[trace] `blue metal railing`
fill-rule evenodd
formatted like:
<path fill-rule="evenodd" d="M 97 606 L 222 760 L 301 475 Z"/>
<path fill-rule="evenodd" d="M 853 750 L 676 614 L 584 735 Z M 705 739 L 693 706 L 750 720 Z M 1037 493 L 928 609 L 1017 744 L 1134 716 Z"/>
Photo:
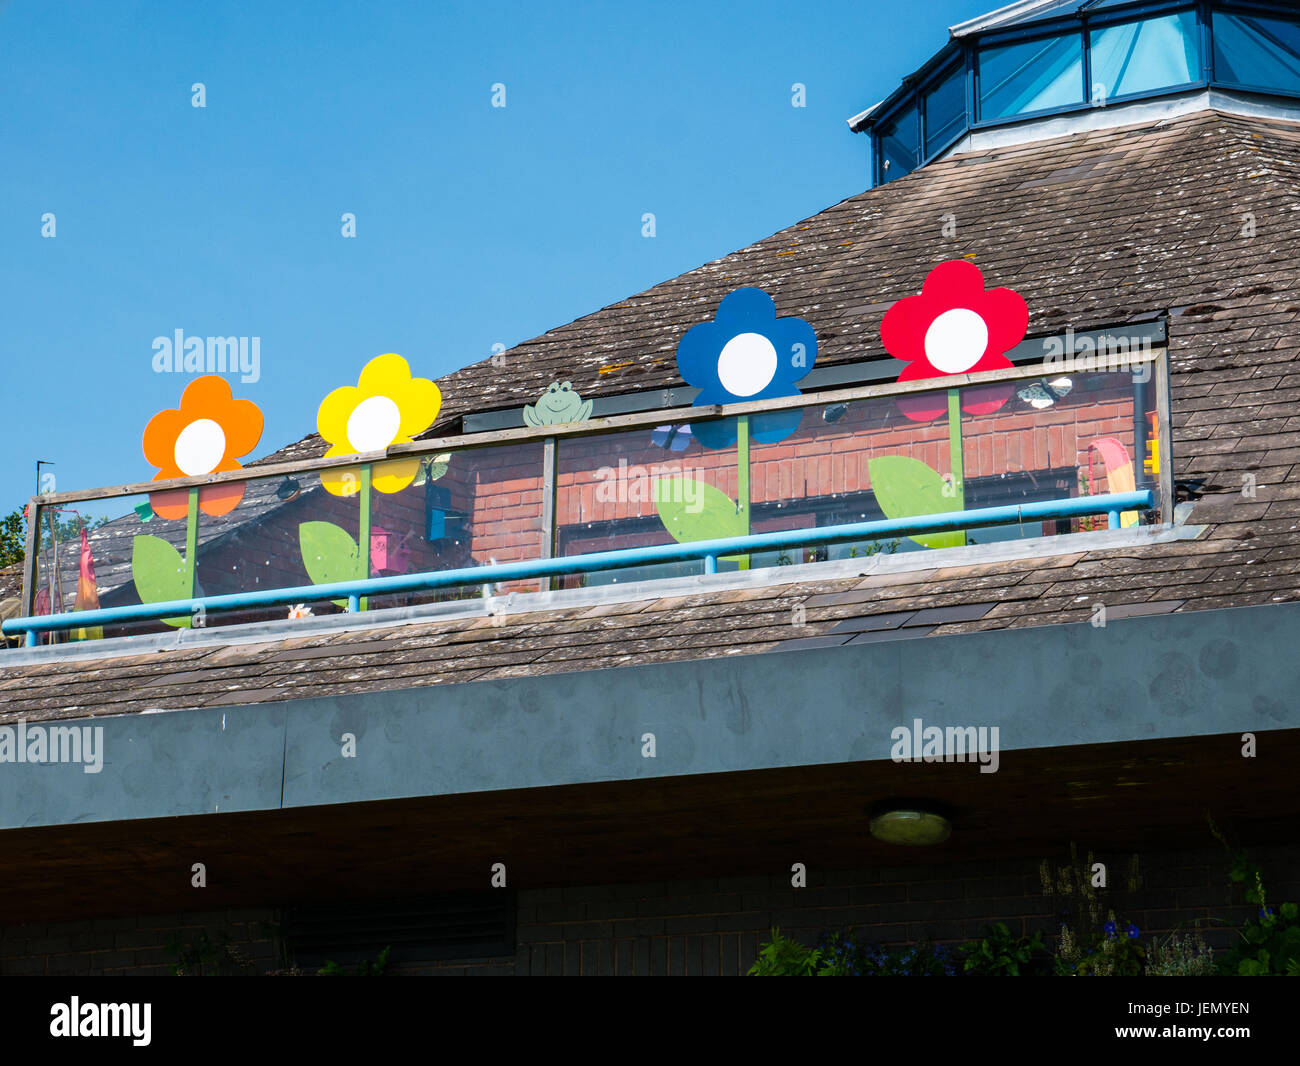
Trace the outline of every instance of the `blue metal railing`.
<path fill-rule="evenodd" d="M 9 619 L 0 628 L 6 634 L 25 633 L 27 646 L 35 646 L 37 633 L 190 615 L 194 613 L 255 608 L 347 598 L 350 611 L 358 611 L 361 597 L 429 590 L 461 585 L 486 584 L 663 563 L 703 559 L 705 573 L 715 573 L 718 558 L 786 548 L 963 530 L 1024 522 L 1107 514 L 1109 529 L 1119 528 L 1121 511 L 1147 510 L 1155 506 L 1155 495 L 1150 489 L 1035 503 L 785 531 L 439 571 L 221 595 Z"/>

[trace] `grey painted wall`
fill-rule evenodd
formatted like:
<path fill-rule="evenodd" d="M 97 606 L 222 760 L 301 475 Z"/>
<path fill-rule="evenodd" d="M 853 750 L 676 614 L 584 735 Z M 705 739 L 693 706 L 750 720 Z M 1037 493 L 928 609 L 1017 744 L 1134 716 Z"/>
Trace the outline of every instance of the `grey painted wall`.
<path fill-rule="evenodd" d="M 635 778 L 719 772 L 890 758 L 890 730 L 919 716 L 927 726 L 999 726 L 1002 750 L 1297 727 L 1294 693 L 1300 690 L 1300 603 L 1115 620 L 1101 629 L 1086 623 L 894 641 L 246 706 L 115 717 L 73 724 L 103 727 L 104 769 L 86 774 L 82 766 L 0 762 L 0 828 L 256 810 Z M 641 736 L 656 736 L 657 758 L 641 757 Z M 341 756 L 343 733 L 356 735 L 356 758 Z"/>

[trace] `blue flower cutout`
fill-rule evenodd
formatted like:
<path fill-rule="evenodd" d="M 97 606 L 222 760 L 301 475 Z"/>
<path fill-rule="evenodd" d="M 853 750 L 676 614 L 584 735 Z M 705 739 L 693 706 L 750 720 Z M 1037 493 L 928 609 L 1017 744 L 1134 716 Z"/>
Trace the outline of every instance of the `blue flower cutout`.
<path fill-rule="evenodd" d="M 700 390 L 693 404 L 703 406 L 799 395 L 796 383 L 812 369 L 816 356 L 816 336 L 811 324 L 797 317 L 777 318 L 772 298 L 759 288 L 740 288 L 727 295 L 719 305 L 714 320 L 695 325 L 684 335 L 677 349 L 677 365 L 682 378 Z M 804 412 L 796 410 L 751 416 L 750 425 L 752 439 L 770 444 L 783 439 L 796 430 Z M 721 448 L 734 444 L 738 436 L 736 419 L 692 424 L 693 435 L 704 447 Z"/>
<path fill-rule="evenodd" d="M 1140 930 L 1134 923 L 1130 923 L 1127 928 L 1127 934 L 1130 939 L 1137 939 L 1140 934 Z"/>

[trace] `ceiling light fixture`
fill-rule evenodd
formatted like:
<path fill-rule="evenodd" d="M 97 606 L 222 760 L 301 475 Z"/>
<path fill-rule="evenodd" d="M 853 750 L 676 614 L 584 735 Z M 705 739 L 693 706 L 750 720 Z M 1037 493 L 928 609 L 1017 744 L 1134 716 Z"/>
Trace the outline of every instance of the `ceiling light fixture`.
<path fill-rule="evenodd" d="M 900 799 L 886 801 L 871 808 L 869 824 L 871 835 L 882 842 L 907 846 L 927 846 L 939 844 L 948 839 L 951 833 L 951 822 L 946 811 L 929 802 Z"/>

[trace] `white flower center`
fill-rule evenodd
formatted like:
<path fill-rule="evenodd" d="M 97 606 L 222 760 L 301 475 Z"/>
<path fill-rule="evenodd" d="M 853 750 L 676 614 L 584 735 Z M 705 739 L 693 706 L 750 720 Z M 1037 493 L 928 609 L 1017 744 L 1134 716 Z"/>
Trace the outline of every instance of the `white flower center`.
<path fill-rule="evenodd" d="M 210 419 L 199 419 L 186 426 L 177 437 L 174 449 L 174 456 L 177 467 L 187 476 L 199 476 L 213 472 L 220 463 L 225 453 L 226 443 L 224 432 L 218 423 Z"/>
<path fill-rule="evenodd" d="M 967 371 L 981 359 L 988 345 L 988 328 L 982 317 L 970 309 L 956 308 L 940 314 L 927 330 L 924 343 L 926 355 L 932 366 L 944 373 L 961 373 Z"/>
<path fill-rule="evenodd" d="M 734 336 L 723 348 L 718 359 L 718 374 L 720 383 L 731 394 L 742 397 L 752 396 L 766 387 L 775 375 L 777 367 L 777 353 L 771 342 L 761 334 L 749 332 Z"/>
<path fill-rule="evenodd" d="M 370 396 L 357 405 L 348 420 L 347 427 L 348 441 L 357 452 L 364 453 L 386 449 L 397 437 L 401 422 L 401 413 L 396 403 L 386 395 Z"/>

